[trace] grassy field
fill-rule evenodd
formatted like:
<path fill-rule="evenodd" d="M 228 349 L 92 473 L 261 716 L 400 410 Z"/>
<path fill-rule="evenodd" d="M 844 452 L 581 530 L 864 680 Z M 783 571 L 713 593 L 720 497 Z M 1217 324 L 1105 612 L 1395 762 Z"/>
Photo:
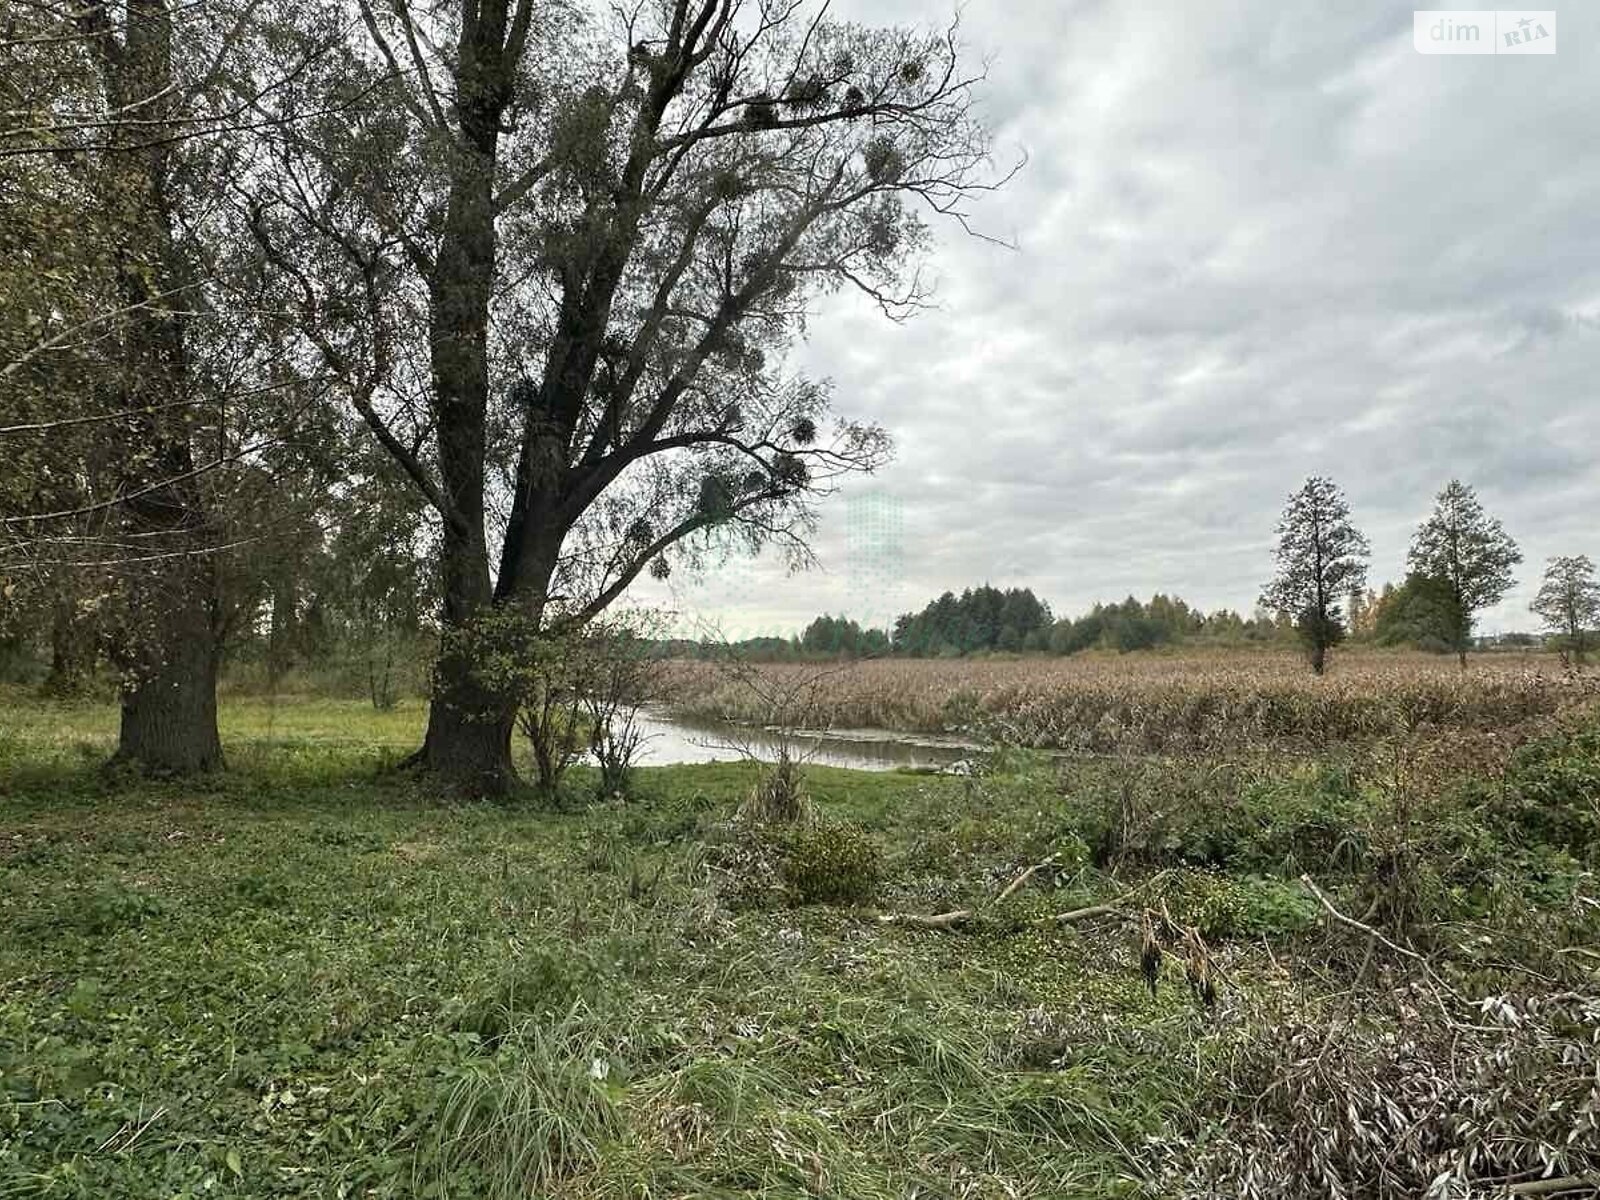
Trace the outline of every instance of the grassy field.
<path fill-rule="evenodd" d="M 748 765 L 644 769 L 628 803 L 594 803 L 581 770 L 559 804 L 450 805 L 387 767 L 416 741 L 422 713 L 323 700 L 230 702 L 223 711 L 229 774 L 188 784 L 109 778 L 98 769 L 114 725 L 109 707 L 54 707 L 13 694 L 0 724 L 0 1196 L 976 1197 L 1328 1195 L 1419 1197 L 1436 1174 L 1456 1179 L 1437 1196 L 1490 1196 L 1543 1173 L 1584 1186 L 1597 1160 L 1600 920 L 1600 726 L 1575 709 L 1493 750 L 1434 736 L 1291 761 L 1269 754 L 1054 764 L 1006 750 L 968 779 L 812 769 L 804 779 L 813 819 L 781 830 L 737 818 L 756 780 Z M 1383 939 L 1327 918 L 1301 873 Z M 1147 982 L 1140 960 L 1152 937 L 1164 951 Z"/>

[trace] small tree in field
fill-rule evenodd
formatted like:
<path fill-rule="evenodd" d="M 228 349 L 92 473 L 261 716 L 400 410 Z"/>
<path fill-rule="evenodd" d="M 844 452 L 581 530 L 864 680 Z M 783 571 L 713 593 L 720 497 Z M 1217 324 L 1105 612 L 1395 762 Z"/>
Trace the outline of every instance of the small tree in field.
<path fill-rule="evenodd" d="M 1560 556 L 1549 559 L 1540 590 L 1530 607 L 1533 612 L 1544 620 L 1548 631 L 1558 636 L 1562 654 L 1570 654 L 1573 663 L 1580 666 L 1584 663 L 1591 630 L 1600 626 L 1600 582 L 1596 581 L 1594 563 L 1586 556 Z"/>
<path fill-rule="evenodd" d="M 1290 498 L 1278 527 L 1277 574 L 1263 591 L 1261 603 L 1271 609 L 1291 614 L 1307 650 L 1313 672 L 1320 675 L 1325 670 L 1328 651 L 1344 639 L 1345 627 L 1340 600 L 1365 586 L 1370 549 L 1367 539 L 1351 524 L 1348 504 L 1338 486 L 1327 478 L 1313 476 Z"/>
<path fill-rule="evenodd" d="M 588 661 L 583 703 L 590 741 L 589 752 L 599 773 L 598 790 L 602 799 L 630 795 L 633 771 L 649 737 L 640 719 L 642 706 L 661 692 L 665 663 L 655 646 L 667 628 L 660 616 L 635 610 L 622 615 L 593 622 L 584 630 Z"/>
<path fill-rule="evenodd" d="M 1408 559 L 1412 571 L 1440 580 L 1450 590 L 1455 618 L 1452 640 L 1463 671 L 1476 613 L 1499 602 L 1514 583 L 1512 568 L 1522 561 L 1522 554 L 1498 521 L 1486 514 L 1471 488 L 1454 479 L 1438 495 L 1433 513 L 1415 532 Z"/>

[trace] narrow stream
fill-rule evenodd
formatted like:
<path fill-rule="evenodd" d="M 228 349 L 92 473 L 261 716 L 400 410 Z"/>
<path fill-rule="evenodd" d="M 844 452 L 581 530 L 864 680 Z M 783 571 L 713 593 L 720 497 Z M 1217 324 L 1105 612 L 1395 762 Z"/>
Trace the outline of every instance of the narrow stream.
<path fill-rule="evenodd" d="M 972 757 L 978 747 L 955 738 L 900 733 L 879 729 L 856 730 L 796 731 L 788 738 L 791 756 L 811 763 L 863 770 L 944 769 Z M 714 720 L 680 717 L 656 708 L 642 710 L 638 717 L 646 735 L 639 759 L 643 766 L 741 761 L 751 758 L 774 762 L 786 738 L 776 731 Z"/>

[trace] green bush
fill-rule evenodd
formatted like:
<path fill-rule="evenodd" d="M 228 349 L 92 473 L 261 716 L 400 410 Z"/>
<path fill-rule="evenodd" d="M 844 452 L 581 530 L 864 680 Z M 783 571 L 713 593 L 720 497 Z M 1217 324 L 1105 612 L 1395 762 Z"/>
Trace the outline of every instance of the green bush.
<path fill-rule="evenodd" d="M 1485 821 L 1498 836 L 1511 845 L 1524 847 L 1538 844 L 1569 853 L 1578 860 L 1593 864 L 1600 856 L 1600 729 L 1590 729 L 1538 739 L 1519 749 L 1509 763 L 1501 792 L 1486 805 Z"/>
<path fill-rule="evenodd" d="M 876 894 L 883 877 L 882 852 L 862 827 L 852 822 L 819 822 L 787 828 L 778 834 L 782 877 L 796 904 L 818 903 L 861 904 L 870 901 Z"/>
<path fill-rule="evenodd" d="M 601 970 L 591 958 L 566 946 L 559 951 L 540 947 L 531 950 L 514 967 L 479 991 L 477 996 L 460 1008 L 454 1028 L 479 1035 L 489 1046 L 495 1046 L 513 1029 L 528 1019 L 547 1020 L 565 1016 L 577 1003 L 595 1003 L 601 992 Z"/>
<path fill-rule="evenodd" d="M 1179 923 L 1196 926 L 1207 940 L 1289 936 L 1311 928 L 1317 921 L 1319 909 L 1315 901 L 1299 885 L 1279 879 L 1256 876 L 1235 877 L 1210 870 L 1181 870 L 1165 897 L 1171 913 Z"/>
<path fill-rule="evenodd" d="M 1297 875 L 1305 871 L 1348 869 L 1363 853 L 1358 832 L 1365 803 L 1349 770 L 1328 764 L 1296 769 L 1177 761 L 1123 766 L 1116 771 L 1078 775 L 1068 799 L 1068 821 L 1090 847 L 1097 864 L 1128 860 L 1152 866 L 1213 867 L 1239 873 Z"/>
<path fill-rule="evenodd" d="M 87 934 L 103 935 L 121 928 L 140 925 L 147 919 L 159 916 L 165 911 L 165 906 L 157 896 L 116 883 L 107 883 L 87 892 L 79 894 L 68 915 L 70 922 Z"/>
<path fill-rule="evenodd" d="M 656 844 L 680 841 L 692 836 L 700 830 L 703 818 L 717 806 L 703 791 L 695 790 L 687 793 L 674 793 L 659 799 L 650 799 L 628 804 L 621 815 L 619 833 L 627 840 L 635 843 Z"/>
<path fill-rule="evenodd" d="M 1294 877 L 1305 872 L 1319 873 L 1353 867 L 1366 852 L 1359 832 L 1366 803 L 1351 772 L 1340 765 L 1321 764 L 1283 776 L 1259 780 L 1246 787 L 1241 797 L 1238 838 L 1229 855 L 1218 863 L 1233 871 Z"/>

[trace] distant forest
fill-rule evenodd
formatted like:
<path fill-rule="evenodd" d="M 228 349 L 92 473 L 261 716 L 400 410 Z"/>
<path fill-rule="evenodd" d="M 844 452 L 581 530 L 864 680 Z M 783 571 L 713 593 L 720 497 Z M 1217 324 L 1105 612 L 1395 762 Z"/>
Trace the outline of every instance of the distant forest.
<path fill-rule="evenodd" d="M 944 658 L 1001 653 L 1068 655 L 1091 650 L 1129 652 L 1178 645 L 1293 645 L 1297 634 L 1290 616 L 1258 610 L 1248 617 L 1227 608 L 1207 613 L 1177 597 L 1158 593 L 1143 602 L 1131 595 L 1119 602 L 1097 603 L 1080 617 L 1059 617 L 1029 588 L 998 589 L 987 584 L 957 593 L 947 591 L 918 612 L 901 614 L 891 630 L 863 626 L 853 619 L 826 614 L 816 617 L 798 636 L 753 638 L 734 643 L 731 649 L 754 661 L 773 661 L 879 657 Z M 1345 609 L 1352 642 L 1448 653 L 1447 613 L 1425 579 L 1413 577 L 1401 584 L 1350 596 Z M 705 641 L 677 640 L 663 644 L 675 656 L 706 657 L 727 651 L 728 645 Z M 1481 646 L 1533 647 L 1542 641 L 1536 635 L 1515 633 L 1477 639 Z"/>

